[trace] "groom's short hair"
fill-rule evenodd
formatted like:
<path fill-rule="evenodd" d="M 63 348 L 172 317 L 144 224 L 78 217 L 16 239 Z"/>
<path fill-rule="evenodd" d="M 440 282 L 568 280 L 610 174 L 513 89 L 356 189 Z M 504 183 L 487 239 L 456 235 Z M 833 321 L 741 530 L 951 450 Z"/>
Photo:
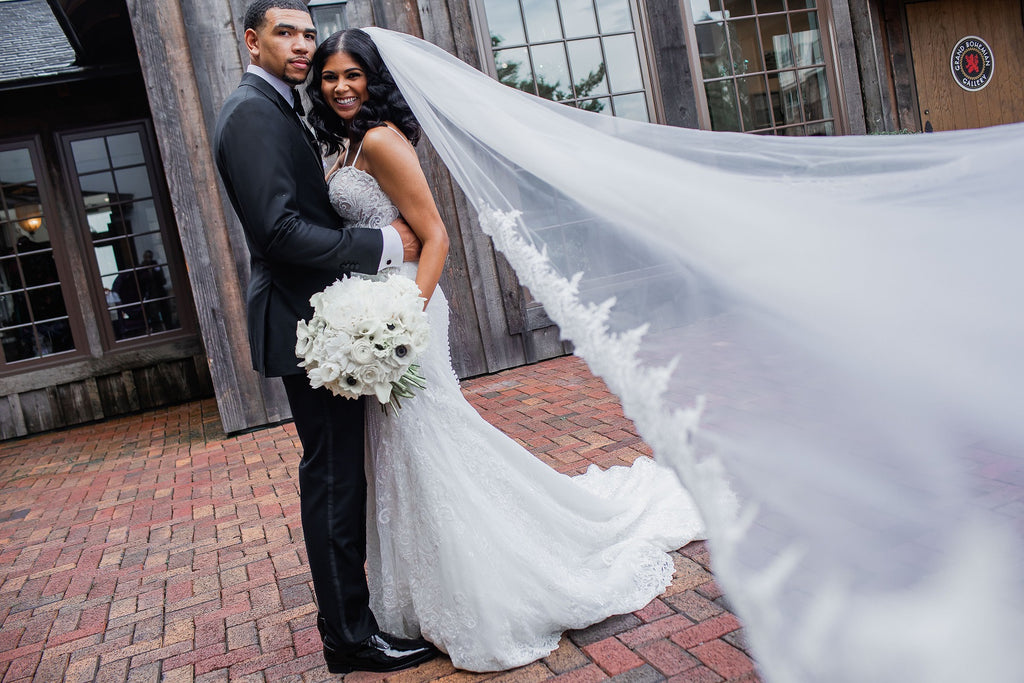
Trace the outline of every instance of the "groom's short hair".
<path fill-rule="evenodd" d="M 254 0 L 247 7 L 244 17 L 244 30 L 252 29 L 257 30 L 262 26 L 266 19 L 267 12 L 271 9 L 281 9 L 296 10 L 304 12 L 308 12 L 307 4 L 302 0 Z"/>

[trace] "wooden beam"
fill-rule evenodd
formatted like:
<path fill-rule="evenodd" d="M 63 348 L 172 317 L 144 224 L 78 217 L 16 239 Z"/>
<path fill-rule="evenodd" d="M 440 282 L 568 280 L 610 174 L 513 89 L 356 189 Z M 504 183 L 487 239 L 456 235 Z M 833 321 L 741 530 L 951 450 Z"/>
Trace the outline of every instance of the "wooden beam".
<path fill-rule="evenodd" d="M 834 2 L 829 4 L 831 11 L 832 42 L 835 55 L 836 67 L 839 77 L 839 96 L 842 102 L 842 110 L 845 114 L 847 132 L 851 134 L 862 134 L 866 133 L 864 104 L 860 80 L 861 74 L 858 70 L 857 47 L 854 40 L 854 32 L 851 22 L 850 4 L 844 2 Z"/>
<path fill-rule="evenodd" d="M 245 318 L 244 273 L 240 271 L 237 244 L 233 244 L 208 131 L 232 71 L 237 79 L 243 71 L 235 34 L 223 28 L 232 26 L 233 15 L 228 0 L 196 0 L 184 3 L 168 0 L 127 0 L 129 12 L 181 241 L 223 426 L 229 433 L 279 420 L 282 412 L 273 389 L 251 367 Z M 192 51 L 203 52 L 201 62 L 204 68 L 218 70 L 217 74 L 204 73 L 200 84 Z M 190 46 L 189 36 L 197 32 L 202 38 L 200 46 Z M 220 31 L 220 41 L 209 38 Z"/>

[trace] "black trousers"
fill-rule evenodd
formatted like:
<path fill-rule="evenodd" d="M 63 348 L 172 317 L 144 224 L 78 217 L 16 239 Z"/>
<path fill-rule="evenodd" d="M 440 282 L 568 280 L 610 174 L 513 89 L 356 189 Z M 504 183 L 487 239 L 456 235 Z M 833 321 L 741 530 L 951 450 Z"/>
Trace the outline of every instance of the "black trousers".
<path fill-rule="evenodd" d="M 324 388 L 312 389 L 303 374 L 283 377 L 297 432 L 304 450 L 299 469 L 301 521 L 319 612 L 326 628 L 325 639 L 331 646 L 343 648 L 361 641 L 378 631 L 378 625 L 369 607 L 369 595 L 364 566 L 366 558 L 366 506 L 367 488 L 365 476 L 364 433 L 364 401 L 336 397 Z"/>

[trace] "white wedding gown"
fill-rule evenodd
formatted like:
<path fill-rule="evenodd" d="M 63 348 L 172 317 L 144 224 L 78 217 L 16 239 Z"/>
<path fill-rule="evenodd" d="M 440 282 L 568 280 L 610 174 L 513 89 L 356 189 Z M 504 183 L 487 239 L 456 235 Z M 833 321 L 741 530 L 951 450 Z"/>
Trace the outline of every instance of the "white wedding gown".
<path fill-rule="evenodd" d="M 501 670 L 529 663 L 554 651 L 564 630 L 585 627 L 608 617 L 641 609 L 665 590 L 674 573 L 670 552 L 703 535 L 705 525 L 673 472 L 642 456 L 631 467 L 591 468 L 582 476 L 570 477 L 556 472 L 484 420 L 463 397 L 449 358 L 449 310 L 443 291 L 436 289 L 428 306 L 430 345 L 419 361 L 427 387 L 386 416 L 376 405 L 368 405 L 368 574 L 372 609 L 384 631 L 407 636 L 421 635 L 445 651 L 457 668 L 478 671 Z M 399 213 L 371 175 L 347 165 L 330 177 L 331 203 L 350 226 L 381 228 L 396 219 Z M 400 272 L 414 278 L 417 264 L 405 263 Z"/>

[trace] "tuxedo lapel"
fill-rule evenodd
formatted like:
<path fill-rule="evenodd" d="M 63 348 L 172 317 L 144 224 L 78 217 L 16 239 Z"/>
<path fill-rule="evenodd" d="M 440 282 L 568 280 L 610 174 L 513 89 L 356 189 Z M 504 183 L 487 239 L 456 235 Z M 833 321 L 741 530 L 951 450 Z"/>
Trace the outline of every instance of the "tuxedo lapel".
<path fill-rule="evenodd" d="M 319 149 L 311 130 L 298 116 L 296 112 L 272 85 L 258 75 L 250 73 L 244 73 L 241 84 L 253 87 L 270 100 L 280 109 L 285 117 L 295 129 L 301 131 L 306 142 L 318 165 L 322 165 Z"/>

